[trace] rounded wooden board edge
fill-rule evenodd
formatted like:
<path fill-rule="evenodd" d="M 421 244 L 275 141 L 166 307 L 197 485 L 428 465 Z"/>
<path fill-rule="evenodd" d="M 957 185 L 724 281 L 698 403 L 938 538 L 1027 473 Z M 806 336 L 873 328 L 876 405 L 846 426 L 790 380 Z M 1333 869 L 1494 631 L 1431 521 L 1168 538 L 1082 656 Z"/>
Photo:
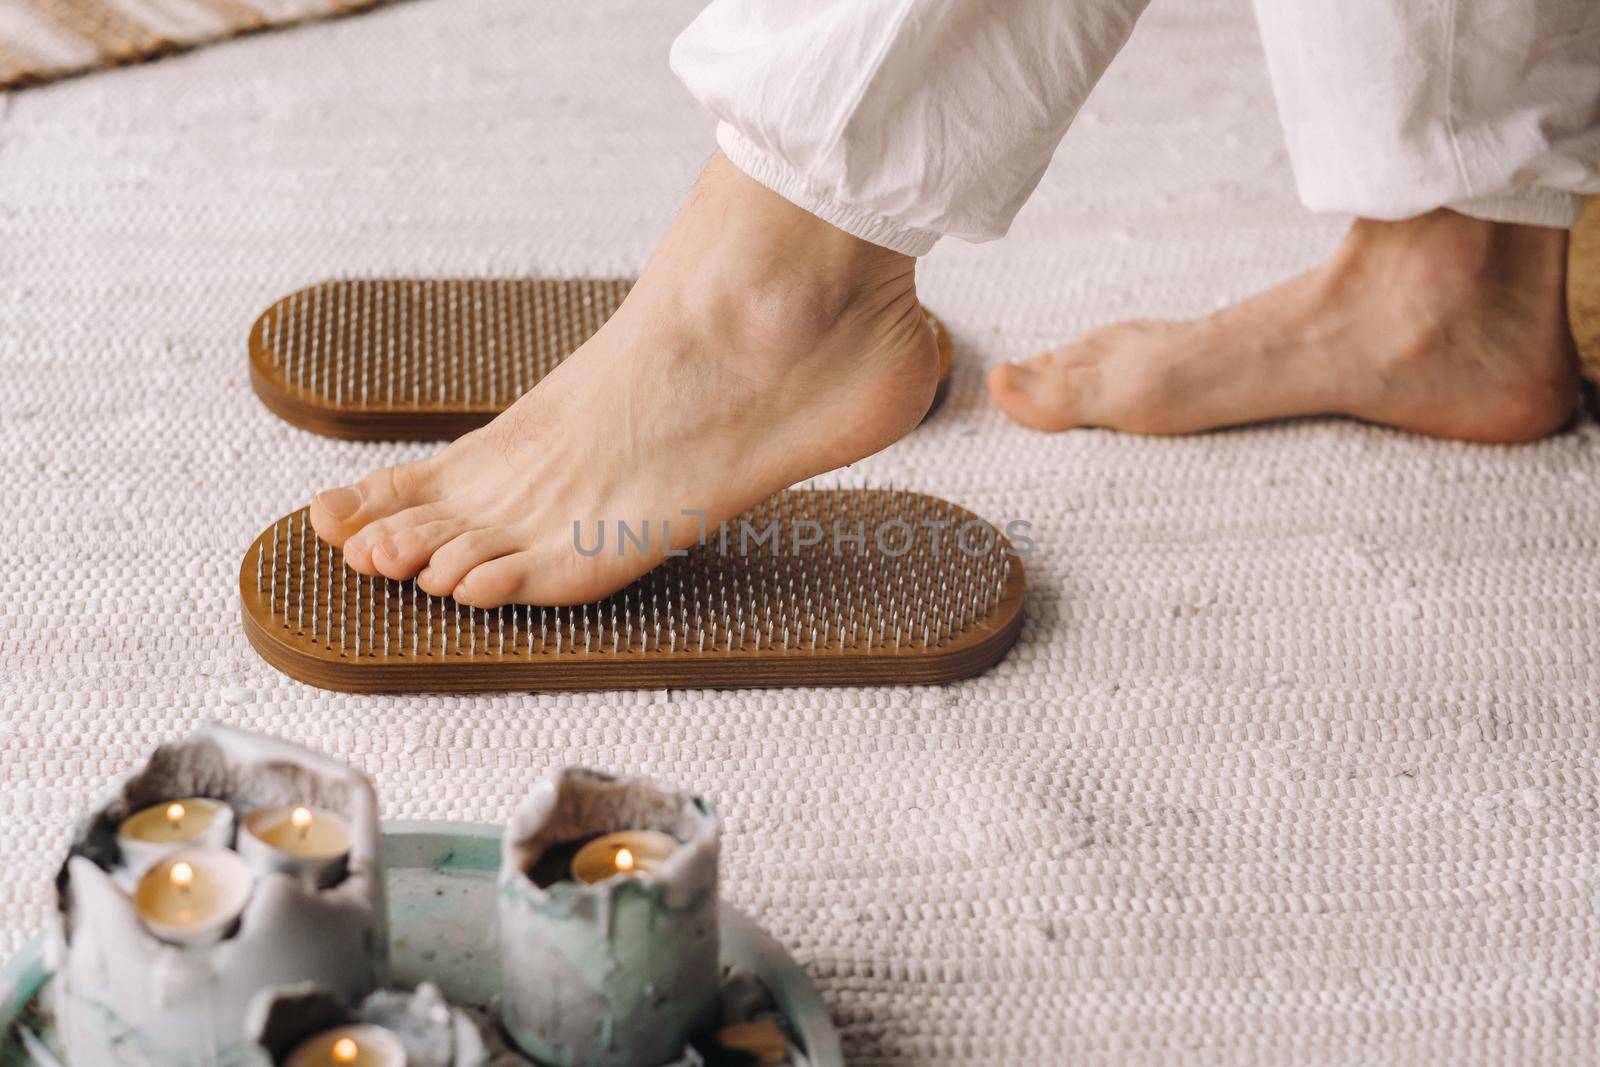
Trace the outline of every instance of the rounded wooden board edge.
<path fill-rule="evenodd" d="M 272 668 L 320 690 L 366 694 L 510 692 L 584 692 L 650 689 L 745 689 L 822 686 L 830 687 L 943 684 L 977 676 L 998 663 L 1018 640 L 1024 618 L 1026 575 L 1022 559 L 1013 550 L 1009 575 L 993 616 L 946 647 L 913 653 L 775 653 L 758 657 L 725 657 L 715 653 L 652 654 L 630 660 L 595 659 L 533 664 L 520 661 L 506 664 L 488 658 L 456 664 L 431 661 L 342 666 L 350 661 L 330 654 L 314 655 L 275 637 L 275 629 L 263 625 L 251 562 L 274 528 L 298 514 L 299 510 L 275 520 L 246 548 L 239 569 L 240 621 L 250 644 Z M 1010 550 L 1012 542 L 995 528 L 1001 543 Z M 794 492 L 829 492 L 833 489 L 803 489 Z M 977 519 L 982 517 L 959 505 L 953 505 Z"/>
<path fill-rule="evenodd" d="M 1591 196 L 1587 201 L 1582 217 L 1570 234 L 1567 282 L 1567 302 L 1570 328 L 1578 351 L 1583 374 L 1592 388 L 1600 385 L 1600 196 Z"/>
<path fill-rule="evenodd" d="M 449 408 L 386 410 L 334 405 L 306 390 L 289 385 L 265 359 L 264 327 L 267 316 L 281 305 L 315 286 L 294 292 L 269 306 L 254 321 L 247 339 L 251 388 L 267 410 L 293 427 L 334 439 L 368 441 L 448 441 L 489 423 L 499 411 L 491 408 Z"/>
<path fill-rule="evenodd" d="M 267 317 L 302 294 L 313 293 L 325 285 L 362 279 L 335 279 L 304 286 L 272 302 L 256 316 L 246 338 L 251 388 L 266 409 L 283 421 L 302 430 L 335 439 L 367 441 L 448 441 L 489 423 L 500 411 L 494 407 L 369 409 L 351 405 L 337 405 L 284 381 L 266 359 L 265 328 Z M 922 310 L 933 332 L 939 354 L 938 385 L 924 421 L 941 406 L 948 392 L 954 357 L 953 337 L 939 316 L 924 306 Z M 367 280 L 434 282 L 450 279 L 427 278 L 381 277 Z M 531 277 L 525 280 L 573 281 L 584 279 Z M 594 282 L 632 281 L 625 279 L 595 277 Z"/>

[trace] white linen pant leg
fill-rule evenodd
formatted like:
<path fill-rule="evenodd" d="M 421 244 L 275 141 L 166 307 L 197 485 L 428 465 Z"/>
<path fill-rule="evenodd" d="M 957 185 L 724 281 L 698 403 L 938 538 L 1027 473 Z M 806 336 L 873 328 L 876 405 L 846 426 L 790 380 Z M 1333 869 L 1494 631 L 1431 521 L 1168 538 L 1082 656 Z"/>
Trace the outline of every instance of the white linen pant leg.
<path fill-rule="evenodd" d="M 1308 208 L 1382 219 L 1408 218 L 1441 207 L 1494 221 L 1566 227 L 1576 224 L 1584 194 L 1600 193 L 1600 0 L 1254 0 L 1300 196 Z"/>
<path fill-rule="evenodd" d="M 906 254 L 921 255 L 945 234 L 976 242 L 1000 238 L 1040 178 L 1083 101 L 1128 37 L 1147 0 L 715 0 L 674 43 L 671 66 L 701 103 L 719 119 L 718 144 L 735 166 L 779 194 L 847 232 Z"/>
<path fill-rule="evenodd" d="M 1089 92 L 1131 32 L 1147 0 L 714 0 L 672 47 L 672 68 L 719 121 L 718 144 L 736 166 L 766 186 L 849 233 L 918 256 L 944 234 L 979 242 L 1003 236 Z M 1443 206 L 1491 220 L 1568 227 L 1575 223 L 1585 194 L 1600 193 L 1600 0 L 1255 0 L 1300 196 L 1309 208 L 1386 219 L 1408 218 Z"/>

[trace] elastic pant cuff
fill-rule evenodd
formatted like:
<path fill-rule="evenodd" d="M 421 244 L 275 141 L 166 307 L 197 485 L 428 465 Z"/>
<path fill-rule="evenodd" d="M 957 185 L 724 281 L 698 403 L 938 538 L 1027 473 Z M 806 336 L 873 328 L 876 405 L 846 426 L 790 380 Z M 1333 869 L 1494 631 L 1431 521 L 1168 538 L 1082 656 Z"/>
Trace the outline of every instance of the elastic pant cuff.
<path fill-rule="evenodd" d="M 1567 229 L 1575 227 L 1583 211 L 1585 198 L 1577 194 L 1545 189 L 1532 189 L 1506 194 L 1483 197 L 1447 204 L 1450 210 L 1486 221 Z"/>
<path fill-rule="evenodd" d="M 758 148 L 729 123 L 719 123 L 717 135 L 719 147 L 736 167 L 762 185 L 824 221 L 862 240 L 914 257 L 926 254 L 940 237 L 939 233 L 900 225 L 887 218 L 839 202 L 811 187 L 802 175 L 785 162 Z"/>

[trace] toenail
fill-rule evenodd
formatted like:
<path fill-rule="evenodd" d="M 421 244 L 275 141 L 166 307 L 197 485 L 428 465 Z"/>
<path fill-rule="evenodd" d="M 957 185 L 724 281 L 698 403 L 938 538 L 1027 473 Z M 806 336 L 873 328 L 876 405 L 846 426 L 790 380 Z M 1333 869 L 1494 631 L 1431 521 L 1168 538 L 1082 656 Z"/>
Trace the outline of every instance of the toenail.
<path fill-rule="evenodd" d="M 325 491 L 317 496 L 316 501 L 331 516 L 338 521 L 354 516 L 361 507 L 362 499 L 360 491 L 353 487 L 345 486 Z"/>
<path fill-rule="evenodd" d="M 1032 368 L 1024 364 L 1008 363 L 1005 384 L 1011 388 L 1026 389 L 1032 384 L 1035 372 Z"/>

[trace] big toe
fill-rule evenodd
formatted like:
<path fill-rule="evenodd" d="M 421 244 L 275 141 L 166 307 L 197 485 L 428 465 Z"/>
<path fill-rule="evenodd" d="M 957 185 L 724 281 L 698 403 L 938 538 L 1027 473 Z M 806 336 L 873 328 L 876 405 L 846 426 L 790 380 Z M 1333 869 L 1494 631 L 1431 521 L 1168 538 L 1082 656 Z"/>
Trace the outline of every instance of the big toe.
<path fill-rule="evenodd" d="M 1086 383 L 1084 369 L 1064 367 L 1047 355 L 1026 362 L 1000 364 L 990 371 L 987 382 L 990 393 L 999 407 L 1013 420 L 1029 427 L 1047 431 L 1059 431 L 1083 424 L 1082 409 Z"/>
<path fill-rule="evenodd" d="M 314 498 L 309 511 L 313 527 L 323 540 L 340 547 L 352 536 L 370 523 L 427 502 L 427 484 L 426 469 L 423 464 L 408 464 L 378 469 L 357 483 L 325 490 Z"/>
<path fill-rule="evenodd" d="M 535 554 L 526 551 L 500 557 L 473 567 L 459 582 L 453 594 L 457 600 L 475 607 L 494 608 L 515 601 L 538 602 L 534 579 L 538 570 Z"/>
<path fill-rule="evenodd" d="M 426 567 L 417 575 L 417 584 L 423 591 L 436 596 L 454 595 L 467 573 L 481 564 L 519 550 L 521 538 L 516 534 L 499 526 L 471 530 L 454 537 L 433 553 Z"/>

